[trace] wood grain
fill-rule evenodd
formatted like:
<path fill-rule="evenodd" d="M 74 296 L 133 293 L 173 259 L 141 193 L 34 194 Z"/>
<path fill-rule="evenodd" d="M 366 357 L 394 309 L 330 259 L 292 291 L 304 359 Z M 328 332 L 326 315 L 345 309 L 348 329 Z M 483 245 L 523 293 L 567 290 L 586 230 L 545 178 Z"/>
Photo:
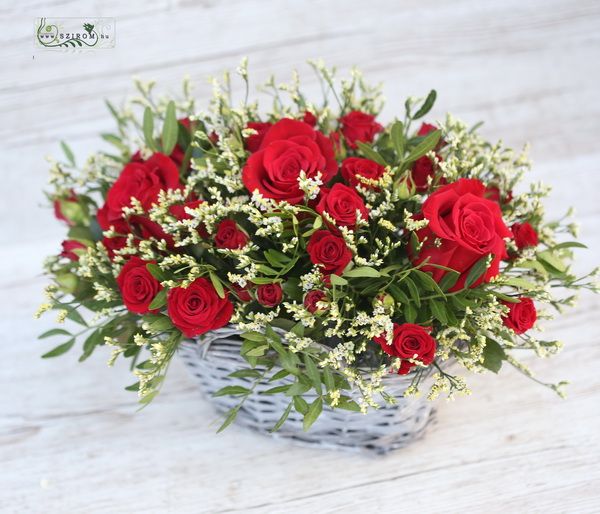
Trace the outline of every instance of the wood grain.
<path fill-rule="evenodd" d="M 526 359 L 544 380 L 570 379 L 569 400 L 563 401 L 511 370 L 469 378 L 473 396 L 439 404 L 436 422 L 422 441 L 384 458 L 319 451 L 257 436 L 234 427 L 216 437 L 217 416 L 188 379 L 182 365 L 175 360 L 162 395 L 148 408 L 138 413 L 135 398 L 121 388 L 133 381 L 126 366 L 106 367 L 106 350 L 80 365 L 75 354 L 49 362 L 38 358 L 50 345 L 36 341 L 36 335 L 52 325 L 52 318 L 32 321 L 45 280 L 40 274 L 42 257 L 56 249 L 64 231 L 44 208 L 45 154 L 59 152 L 58 140 L 69 139 L 80 160 L 101 145 L 97 133 L 112 129 L 101 98 L 117 101 L 132 92 L 130 77 L 134 74 L 158 80 L 162 90 L 176 89 L 183 74 L 191 74 L 201 100 L 210 92 L 206 77 L 234 67 L 243 55 L 248 55 L 256 84 L 272 72 L 285 81 L 296 66 L 306 80 L 308 91 L 318 95 L 318 86 L 303 61 L 320 56 L 343 71 L 356 64 L 374 81 L 386 81 L 386 121 L 402 110 L 403 97 L 436 88 L 440 96 L 432 120 L 448 110 L 472 122 L 485 119 L 484 134 L 517 147 L 530 140 L 536 167 L 530 178 L 550 182 L 556 189 L 547 207 L 553 217 L 575 204 L 582 226 L 582 239 L 590 248 L 580 253 L 578 271 L 597 265 L 600 248 L 599 218 L 600 104 L 597 99 L 600 44 L 600 4 L 596 1 L 547 0 L 478 2 L 474 0 L 340 1 L 119 1 L 30 0 L 0 5 L 0 114 L 0 144 L 2 169 L 0 301 L 4 359 L 0 376 L 0 512 L 205 512 L 298 513 L 309 512 L 600 512 L 600 467 L 600 390 L 598 324 L 600 300 L 584 294 L 578 309 L 547 325 L 547 335 L 565 340 L 565 352 L 551 360 Z M 35 16 L 116 16 L 117 42 L 116 48 L 83 54 L 34 51 L 32 36 Z"/>

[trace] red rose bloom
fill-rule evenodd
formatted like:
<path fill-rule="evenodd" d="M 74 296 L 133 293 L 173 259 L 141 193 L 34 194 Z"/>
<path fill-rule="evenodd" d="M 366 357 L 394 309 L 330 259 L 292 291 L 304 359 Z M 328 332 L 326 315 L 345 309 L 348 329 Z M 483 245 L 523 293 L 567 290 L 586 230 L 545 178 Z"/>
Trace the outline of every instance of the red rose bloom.
<path fill-rule="evenodd" d="M 514 236 L 515 242 L 519 250 L 529 247 L 534 247 L 538 245 L 539 241 L 537 233 L 529 222 L 525 222 L 523 223 L 515 223 L 511 226 L 511 230 Z"/>
<path fill-rule="evenodd" d="M 537 318 L 537 314 L 533 299 L 526 297 L 521 297 L 518 303 L 503 302 L 509 309 L 508 315 L 503 318 L 504 324 L 511 329 L 517 334 L 522 334 L 534 326 Z"/>
<path fill-rule="evenodd" d="M 423 122 L 417 133 L 417 135 L 421 137 L 425 136 L 434 131 L 438 130 L 438 128 L 434 125 L 427 123 Z"/>
<path fill-rule="evenodd" d="M 310 125 L 311 127 L 315 127 L 317 123 L 317 119 L 315 115 L 311 112 L 310 111 L 306 111 L 303 116 L 302 120 L 306 123 Z"/>
<path fill-rule="evenodd" d="M 77 197 L 71 189 L 69 196 L 65 198 L 55 199 L 53 203 L 54 212 L 56 219 L 66 222 L 68 225 L 73 226 L 75 223 L 67 218 L 64 214 L 62 210 L 62 204 L 68 202 L 77 203 Z"/>
<path fill-rule="evenodd" d="M 353 157 L 343 160 L 341 167 L 341 174 L 345 181 L 352 186 L 355 187 L 359 185 L 363 187 L 372 189 L 374 187 L 364 183 L 359 179 L 362 177 L 371 180 L 377 180 L 381 178 L 385 172 L 385 168 L 381 165 L 368 159 Z"/>
<path fill-rule="evenodd" d="M 199 205 L 203 203 L 203 200 L 194 200 L 181 204 L 172 205 L 169 207 L 169 211 L 178 221 L 192 219 L 192 216 L 186 212 L 186 208 L 192 209 L 196 209 Z M 208 233 L 204 224 L 202 223 L 198 228 L 198 232 L 202 238 L 208 238 Z"/>
<path fill-rule="evenodd" d="M 336 183 L 331 189 L 323 188 L 316 209 L 321 214 L 327 212 L 336 222 L 340 226 L 355 227 L 357 220 L 357 211 L 359 211 L 361 219 L 368 220 L 368 211 L 361 196 L 356 191 L 356 190 L 341 183 Z"/>
<path fill-rule="evenodd" d="M 134 255 L 126 262 L 117 278 L 117 282 L 120 289 L 123 302 L 127 309 L 132 312 L 140 314 L 145 314 L 150 312 L 149 306 L 162 287 L 146 268 L 146 264 L 156 262 L 152 261 L 145 261 Z"/>
<path fill-rule="evenodd" d="M 303 301 L 305 307 L 309 312 L 314 313 L 322 309 L 316 305 L 317 303 L 322 301 L 326 299 L 326 295 L 323 291 L 317 290 L 311 290 L 306 294 L 304 298 L 304 303 Z"/>
<path fill-rule="evenodd" d="M 110 238 L 104 237 L 102 240 L 102 244 L 106 249 L 109 257 L 111 261 L 115 259 L 115 251 L 122 249 L 126 246 L 127 238 L 125 237 L 116 237 Z"/>
<path fill-rule="evenodd" d="M 411 172 L 411 176 L 417 192 L 424 193 L 430 188 L 429 178 L 433 179 L 435 175 L 435 162 L 427 156 L 422 156 L 414 162 Z M 440 156 L 436 157 L 441 160 Z"/>
<path fill-rule="evenodd" d="M 231 286 L 235 293 L 238 297 L 240 301 L 245 302 L 249 302 L 253 299 L 252 298 L 248 290 L 248 285 L 245 287 L 240 287 L 240 286 L 236 284 L 232 284 L 232 286 Z"/>
<path fill-rule="evenodd" d="M 235 221 L 226 219 L 220 222 L 217 228 L 217 232 L 214 238 L 216 247 L 222 249 L 239 249 L 244 247 L 248 241 L 248 236 L 241 230 L 240 230 Z"/>
<path fill-rule="evenodd" d="M 419 264 L 428 258 L 430 263 L 448 267 L 462 274 L 451 291 L 462 289 L 469 271 L 474 264 L 484 256 L 492 254 L 493 258 L 487 272 L 470 287 L 474 287 L 498 274 L 500 261 L 507 256 L 504 239 L 513 236 L 505 225 L 498 204 L 485 198 L 485 186 L 478 179 L 461 179 L 456 182 L 443 186 L 428 197 L 422 208 L 423 217 L 429 220 L 429 224 L 417 232 L 418 239 L 424 243 L 418 255 L 411 255 L 412 264 Z M 446 272 L 441 269 L 426 265 L 422 269 L 430 272 L 438 283 Z"/>
<path fill-rule="evenodd" d="M 383 131 L 383 127 L 375 121 L 375 116 L 359 111 L 352 111 L 341 118 L 342 132 L 348 145 L 353 149 L 357 147 L 356 142 L 358 141 L 367 143 L 371 143 L 377 133 Z"/>
<path fill-rule="evenodd" d="M 494 201 L 500 205 L 504 205 L 509 204 L 513 197 L 512 191 L 508 191 L 505 197 L 501 198 L 500 189 L 496 186 L 487 186 L 485 192 L 485 197 L 493 201 Z"/>
<path fill-rule="evenodd" d="M 272 123 L 266 122 L 248 122 L 247 128 L 253 129 L 258 133 L 248 136 L 245 141 L 245 146 L 247 150 L 251 153 L 256 152 L 260 147 L 263 139 L 267 131 L 272 125 Z"/>
<path fill-rule="evenodd" d="M 403 375 L 409 373 L 415 364 L 405 359 L 413 359 L 418 361 L 425 365 L 430 365 L 434 360 L 436 348 L 436 342 L 430 335 L 428 330 L 418 325 L 407 323 L 401 325 L 394 323 L 392 344 L 388 344 L 384 333 L 373 340 L 380 345 L 383 351 L 391 356 L 401 358 L 402 360 L 398 373 Z"/>
<path fill-rule="evenodd" d="M 286 201 L 292 204 L 302 203 L 305 194 L 299 187 L 298 180 L 301 170 L 310 178 L 315 177 L 321 171 L 323 183 L 327 183 L 338 172 L 332 144 L 323 134 L 304 122 L 285 118 L 281 120 L 268 129 L 258 150 L 250 156 L 242 172 L 243 182 L 250 194 L 256 190 L 267 198 Z"/>
<path fill-rule="evenodd" d="M 178 287 L 169 290 L 167 297 L 167 305 L 169 317 L 175 326 L 187 337 L 194 337 L 222 327 L 228 323 L 233 313 L 233 305 L 229 300 L 227 294 L 224 299 L 219 297 L 211 282 L 204 278 L 198 278 L 186 288 Z"/>
<path fill-rule="evenodd" d="M 312 263 L 321 266 L 325 274 L 335 274 L 340 275 L 349 262 L 352 260 L 352 253 L 346 244 L 343 238 L 326 230 L 317 230 L 311 237 L 306 248 Z"/>
<path fill-rule="evenodd" d="M 280 284 L 276 283 L 269 284 L 264 284 L 260 285 L 257 289 L 257 299 L 260 304 L 267 307 L 274 307 L 280 303 L 282 299 L 283 294 L 282 289 Z"/>
<path fill-rule="evenodd" d="M 116 181 L 107 193 L 105 205 L 98 213 L 99 221 L 102 216 L 105 225 L 117 227 L 117 223 L 123 220 L 122 208 L 131 206 L 131 198 L 133 197 L 139 200 L 144 209 L 148 210 L 157 199 L 161 190 L 178 189 L 182 187 L 177 166 L 171 159 L 163 154 L 155 153 L 151 158 L 143 162 L 134 162 L 127 164 Z"/>
<path fill-rule="evenodd" d="M 60 256 L 67 258 L 73 261 L 79 261 L 79 255 L 74 250 L 84 249 L 87 247 L 80 242 L 75 240 L 66 240 L 62 242 L 62 251 L 60 254 Z"/>

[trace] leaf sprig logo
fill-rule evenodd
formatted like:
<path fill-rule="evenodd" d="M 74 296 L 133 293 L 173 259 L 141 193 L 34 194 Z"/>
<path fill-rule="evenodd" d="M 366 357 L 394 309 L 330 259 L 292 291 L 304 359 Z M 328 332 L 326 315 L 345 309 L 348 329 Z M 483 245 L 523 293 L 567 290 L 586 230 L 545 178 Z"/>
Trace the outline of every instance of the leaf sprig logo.
<path fill-rule="evenodd" d="M 115 44 L 115 18 L 98 18 L 94 19 L 82 18 L 37 18 L 35 28 L 35 46 L 52 49 L 68 49 L 73 48 L 77 49 L 94 48 L 112 48 Z"/>

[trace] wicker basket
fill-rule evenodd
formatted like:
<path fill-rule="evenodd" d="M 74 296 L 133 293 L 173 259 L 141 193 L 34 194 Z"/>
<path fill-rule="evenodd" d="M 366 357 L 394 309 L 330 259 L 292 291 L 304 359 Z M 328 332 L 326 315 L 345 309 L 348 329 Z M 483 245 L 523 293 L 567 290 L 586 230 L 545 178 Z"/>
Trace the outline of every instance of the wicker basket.
<path fill-rule="evenodd" d="M 279 431 L 273 433 L 269 432 L 279 419 L 289 403 L 289 398 L 281 394 L 261 396 L 260 392 L 273 387 L 273 383 L 258 384 L 254 394 L 250 395 L 238 413 L 236 423 L 275 437 L 290 439 L 301 444 L 332 449 L 373 452 L 382 454 L 407 445 L 422 435 L 433 414 L 431 403 L 421 398 L 404 398 L 403 394 L 411 381 L 411 377 L 390 374 L 384 378 L 386 390 L 398 399 L 395 405 L 382 403 L 382 407 L 364 414 L 324 406 L 322 414 L 308 432 L 303 432 L 303 417 L 293 410 Z M 213 393 L 228 385 L 248 386 L 252 380 L 227 376 L 234 371 L 247 367 L 247 363 L 240 355 L 241 340 L 239 336 L 240 332 L 231 327 L 225 327 L 206 335 L 202 341 L 187 340 L 180 346 L 180 354 L 192 375 L 198 382 L 200 387 L 219 412 L 226 412 L 240 401 L 229 396 L 213 397 Z M 312 394 L 308 393 L 303 396 L 310 403 Z M 356 399 L 359 394 L 353 390 L 349 395 Z"/>

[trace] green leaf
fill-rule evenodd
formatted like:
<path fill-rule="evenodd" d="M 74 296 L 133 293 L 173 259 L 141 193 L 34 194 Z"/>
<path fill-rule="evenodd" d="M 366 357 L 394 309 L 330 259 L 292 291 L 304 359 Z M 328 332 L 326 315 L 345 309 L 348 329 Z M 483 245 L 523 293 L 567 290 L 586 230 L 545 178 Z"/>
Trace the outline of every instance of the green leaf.
<path fill-rule="evenodd" d="M 348 277 L 352 278 L 363 277 L 377 278 L 381 276 L 380 272 L 375 269 L 371 267 L 365 266 L 361 266 L 363 267 L 358 267 L 350 269 L 350 270 L 343 273 L 344 277 Z"/>
<path fill-rule="evenodd" d="M 340 408 L 346 410 L 357 412 L 360 412 L 360 407 L 355 401 L 350 398 L 346 396 L 341 396 L 336 407 L 336 408 Z"/>
<path fill-rule="evenodd" d="M 56 347 L 50 351 L 42 355 L 42 358 L 50 358 L 62 355 L 71 349 L 75 342 L 75 338 L 73 338 L 68 341 Z"/>
<path fill-rule="evenodd" d="M 577 242 L 572 241 L 574 242 L 564 242 L 556 245 L 552 247 L 552 251 L 560 249 L 573 248 L 582 248 L 587 249 L 588 247 L 584 244 Z"/>
<path fill-rule="evenodd" d="M 424 272 L 420 270 L 413 270 L 412 272 L 418 279 L 425 288 L 436 292 L 443 297 L 445 296 L 442 290 L 437 283 L 429 273 Z"/>
<path fill-rule="evenodd" d="M 71 335 L 71 334 L 68 330 L 58 328 L 54 328 L 45 332 L 38 336 L 38 339 L 42 339 L 56 335 Z"/>
<path fill-rule="evenodd" d="M 160 315 L 153 318 L 149 323 L 149 328 L 151 332 L 161 332 L 169 330 L 173 328 L 173 324 L 169 317 L 162 315 Z"/>
<path fill-rule="evenodd" d="M 294 407 L 296 411 L 304 416 L 307 413 L 308 409 L 308 404 L 304 399 L 302 396 L 294 396 L 293 399 Z"/>
<path fill-rule="evenodd" d="M 294 382 L 286 391 L 286 395 L 289 396 L 293 396 L 302 395 L 307 392 L 312 388 L 309 384 L 305 384 L 301 382 Z"/>
<path fill-rule="evenodd" d="M 333 274 L 331 275 L 330 276 L 330 280 L 332 285 L 341 286 L 347 285 L 348 281 L 343 278 L 337 275 Z"/>
<path fill-rule="evenodd" d="M 229 377 L 234 378 L 251 378 L 255 379 L 260 378 L 261 374 L 258 370 L 252 369 L 243 369 L 232 372 L 228 375 Z"/>
<path fill-rule="evenodd" d="M 472 267 L 467 276 L 465 283 L 465 288 L 469 288 L 478 280 L 484 275 L 488 268 L 488 260 L 489 256 L 485 255 L 476 262 Z M 490 254 L 492 259 L 493 259 L 493 255 Z"/>
<path fill-rule="evenodd" d="M 262 391 L 260 394 L 270 394 L 268 395 L 275 394 L 286 393 L 289 389 L 291 386 L 291 384 L 287 384 L 278 386 Z"/>
<path fill-rule="evenodd" d="M 236 385 L 231 386 L 226 386 L 213 393 L 213 397 L 216 397 L 232 395 L 246 395 L 250 393 L 249 389 L 242 386 Z"/>
<path fill-rule="evenodd" d="M 146 263 L 146 268 L 154 278 L 160 282 L 165 281 L 167 277 L 166 277 L 164 273 L 158 265 L 153 263 L 148 263 L 147 265 Z"/>
<path fill-rule="evenodd" d="M 220 298 L 225 298 L 225 293 L 222 282 L 219 278 L 215 273 L 211 271 L 209 274 L 210 279 L 217 293 Z"/>
<path fill-rule="evenodd" d="M 384 158 L 369 145 L 364 143 L 358 140 L 356 143 L 361 152 L 363 156 L 373 161 L 374 161 L 383 166 L 387 166 L 387 163 Z"/>
<path fill-rule="evenodd" d="M 246 332 L 241 334 L 241 337 L 247 340 L 259 342 L 262 342 L 266 340 L 266 338 L 264 334 L 257 332 Z"/>
<path fill-rule="evenodd" d="M 69 146 L 63 141 L 61 141 L 60 144 L 63 151 L 70 165 L 74 167 L 76 165 L 75 160 L 74 154 L 73 153 Z"/>
<path fill-rule="evenodd" d="M 327 367 L 326 366 L 323 370 L 323 381 L 325 385 L 327 390 L 330 391 L 335 388 L 335 384 L 333 375 L 331 370 Z"/>
<path fill-rule="evenodd" d="M 178 126 L 175 103 L 171 100 L 167 106 L 164 124 L 163 123 L 162 140 L 162 146 L 163 152 L 167 155 L 171 154 L 177 141 L 178 131 Z"/>
<path fill-rule="evenodd" d="M 502 360 L 506 359 L 506 354 L 503 348 L 494 340 L 488 339 L 484 348 L 483 353 L 483 366 L 496 374 L 501 368 L 502 364 Z"/>
<path fill-rule="evenodd" d="M 527 290 L 535 290 L 540 289 L 541 286 L 539 286 L 534 283 L 522 278 L 518 277 L 511 277 L 504 281 L 504 284 L 520 289 Z"/>
<path fill-rule="evenodd" d="M 167 289 L 163 288 L 157 294 L 149 305 L 149 310 L 154 310 L 159 309 L 165 305 L 167 301 Z"/>
<path fill-rule="evenodd" d="M 454 271 L 450 271 L 445 273 L 440 282 L 439 286 L 442 291 L 446 292 L 454 286 L 460 277 L 460 273 Z"/>
<path fill-rule="evenodd" d="M 139 381 L 126 387 L 124 389 L 128 391 L 139 391 L 139 385 L 140 385 Z"/>
<path fill-rule="evenodd" d="M 307 374 L 313 385 L 318 394 L 322 394 L 321 375 L 316 365 L 312 359 L 309 355 L 305 354 L 304 359 Z"/>
<path fill-rule="evenodd" d="M 440 301 L 430 300 L 429 303 L 431 311 L 433 316 L 443 324 L 448 324 L 448 318 L 446 312 L 445 306 Z"/>
<path fill-rule="evenodd" d="M 405 130 L 401 121 L 396 121 L 391 128 L 391 136 L 392 142 L 398 158 L 398 160 L 402 160 L 404 152 L 404 146 L 405 140 L 403 131 Z"/>
<path fill-rule="evenodd" d="M 87 323 L 77 310 L 73 309 L 70 309 L 66 317 L 67 318 L 79 324 L 84 326 L 88 326 Z"/>
<path fill-rule="evenodd" d="M 144 111 L 143 120 L 143 132 L 145 141 L 147 146 L 153 151 L 157 151 L 157 147 L 154 138 L 154 122 L 152 110 L 147 106 Z"/>
<path fill-rule="evenodd" d="M 322 411 L 323 401 L 321 397 L 319 397 L 312 402 L 309 407 L 307 412 L 304 417 L 303 424 L 303 430 L 308 431 L 309 429 L 318 418 Z"/>
<path fill-rule="evenodd" d="M 412 149 L 408 155 L 404 160 L 404 162 L 411 162 L 416 160 L 435 148 L 437 145 L 441 137 L 441 132 L 437 130 L 430 133 L 426 136 Z"/>
<path fill-rule="evenodd" d="M 85 341 L 83 345 L 83 352 L 79 359 L 79 362 L 82 362 L 88 358 L 93 352 L 96 346 L 100 345 L 104 343 L 103 333 L 101 329 L 97 329 L 91 333 Z"/>
<path fill-rule="evenodd" d="M 417 312 L 416 307 L 412 304 L 414 303 L 410 302 L 404 305 L 404 314 L 405 318 L 408 323 L 414 323 L 417 317 Z"/>
<path fill-rule="evenodd" d="M 280 429 L 283 424 L 287 419 L 291 411 L 294 402 L 290 402 L 284 412 L 275 425 L 270 431 L 271 433 L 275 432 Z"/>
<path fill-rule="evenodd" d="M 223 423 L 217 431 L 217 433 L 219 433 L 226 429 L 236 418 L 241 405 L 237 405 L 229 411 Z"/>
<path fill-rule="evenodd" d="M 264 355 L 268 349 L 268 344 L 263 344 L 265 345 L 258 346 L 244 353 L 244 355 L 248 356 L 249 357 L 260 357 Z"/>
<path fill-rule="evenodd" d="M 284 378 L 290 374 L 287 370 L 281 369 L 283 370 L 280 370 L 272 376 L 269 380 L 271 382 L 283 379 Z"/>
<path fill-rule="evenodd" d="M 537 254 L 537 258 L 542 261 L 546 264 L 553 268 L 560 273 L 564 273 L 567 269 L 567 267 L 561 258 L 549 251 L 544 251 Z"/>
<path fill-rule="evenodd" d="M 412 116 L 412 119 L 418 119 L 426 115 L 430 111 L 434 104 L 437 96 L 437 92 L 435 90 L 431 90 L 424 102 L 417 112 Z"/>
<path fill-rule="evenodd" d="M 404 281 L 406 284 L 409 290 L 411 296 L 412 302 L 413 300 L 417 307 L 421 306 L 420 294 L 418 289 L 413 280 L 408 277 L 406 277 Z"/>

